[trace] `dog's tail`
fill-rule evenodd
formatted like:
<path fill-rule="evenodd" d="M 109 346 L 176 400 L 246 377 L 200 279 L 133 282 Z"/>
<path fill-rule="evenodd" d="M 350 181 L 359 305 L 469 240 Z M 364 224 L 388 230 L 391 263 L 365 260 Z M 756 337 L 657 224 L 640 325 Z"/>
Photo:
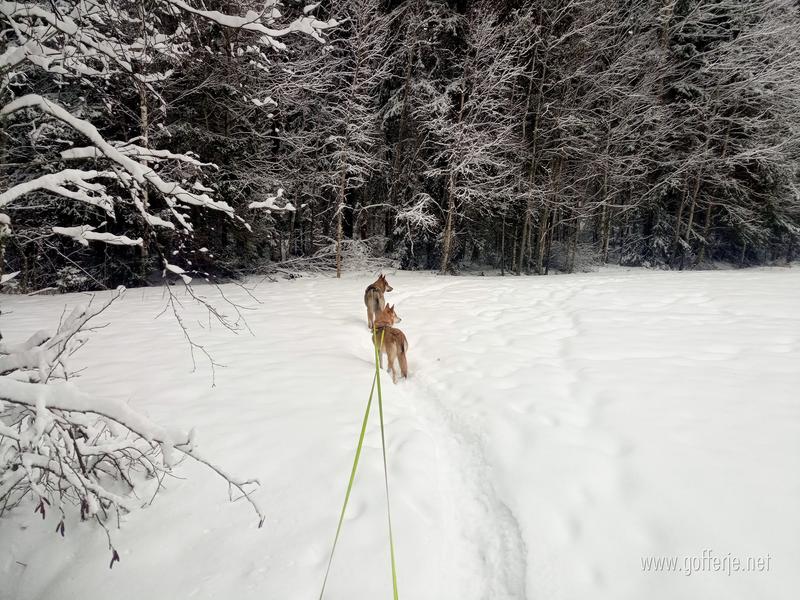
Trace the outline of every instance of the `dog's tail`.
<path fill-rule="evenodd" d="M 400 351 L 398 356 L 398 360 L 401 372 L 403 378 L 408 378 L 408 366 L 407 355 L 408 343 L 407 339 L 403 333 L 402 335 L 400 347 Z"/>
<path fill-rule="evenodd" d="M 377 316 L 381 311 L 380 302 L 380 298 L 379 294 L 377 290 L 371 289 L 368 293 L 368 300 L 370 303 L 373 311 Z"/>

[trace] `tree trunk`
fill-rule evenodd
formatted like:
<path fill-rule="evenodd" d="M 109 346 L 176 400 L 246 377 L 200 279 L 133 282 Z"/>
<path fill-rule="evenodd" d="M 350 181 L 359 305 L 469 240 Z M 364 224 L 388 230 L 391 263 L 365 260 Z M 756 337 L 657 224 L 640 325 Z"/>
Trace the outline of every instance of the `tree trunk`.
<path fill-rule="evenodd" d="M 454 189 L 453 191 L 455 174 L 451 172 L 449 177 L 448 186 L 448 203 L 446 223 L 443 236 L 443 244 L 442 257 L 440 271 L 443 275 L 447 273 L 450 265 L 450 255 L 452 246 L 453 228 L 453 224 L 455 208 Z"/>
<path fill-rule="evenodd" d="M 577 251 L 578 239 L 579 232 L 578 231 L 578 226 L 576 225 L 570 240 L 570 245 L 567 256 L 567 262 L 566 267 L 567 273 L 573 273 L 575 268 L 575 264 Z"/>
<path fill-rule="evenodd" d="M 543 63 L 543 72 L 539 82 L 536 98 L 532 136 L 531 161 L 529 176 L 529 192 L 526 205 L 522 236 L 516 270 L 517 275 L 521 275 L 526 250 L 529 256 L 527 270 L 530 270 L 531 233 L 533 206 L 533 188 L 537 168 L 539 116 L 549 53 L 545 52 Z M 536 58 L 535 53 L 531 63 L 531 69 L 529 77 L 528 98 L 529 102 L 533 83 L 533 74 Z M 526 122 L 527 114 L 523 118 L 523 140 L 526 132 Z"/>
<path fill-rule="evenodd" d="M 611 142 L 611 130 L 609 126 L 605 151 L 603 178 L 600 196 L 602 199 L 602 211 L 599 224 L 600 236 L 599 235 L 601 259 L 604 264 L 607 262 L 607 251 L 608 243 L 607 226 L 610 219 L 610 208 L 608 204 L 608 180 L 609 174 L 608 159 Z"/>
<path fill-rule="evenodd" d="M 695 210 L 701 182 L 701 173 L 698 173 L 693 191 L 685 237 L 685 243 L 687 247 L 689 247 L 693 224 Z M 681 252 L 681 258 L 679 270 L 683 270 L 684 264 L 685 252 Z"/>
<path fill-rule="evenodd" d="M 307 251 L 309 256 L 313 256 L 316 252 L 315 237 L 315 233 L 316 217 L 314 209 L 314 205 L 313 201 L 309 203 L 309 207 L 310 215 L 308 232 L 307 236 L 308 244 L 308 249 Z"/>
<path fill-rule="evenodd" d="M 512 266 L 511 268 L 512 272 L 517 273 L 517 251 L 519 231 L 519 226 L 517 225 L 514 231 L 512 253 Z"/>
<path fill-rule="evenodd" d="M 694 216 L 702 180 L 705 165 L 701 162 L 698 168 L 697 177 L 693 189 L 685 238 L 685 246 L 690 249 L 692 231 Z M 704 160 L 710 145 L 710 135 L 706 133 L 703 151 Z M 685 252 L 681 252 L 681 256 L 680 271 L 684 266 Z M 724 147 L 727 143 L 727 140 L 723 145 L 723 158 L 725 152 Z"/>
<path fill-rule="evenodd" d="M 603 264 L 607 264 L 608 260 L 611 225 L 611 206 L 609 205 L 604 206 L 604 219 L 602 229 L 601 252 L 601 260 Z"/>
<path fill-rule="evenodd" d="M 447 191 L 448 201 L 447 215 L 443 241 L 443 248 L 440 272 L 446 274 L 450 266 L 450 256 L 452 249 L 452 243 L 455 213 L 455 180 L 456 176 L 455 172 L 451 169 L 449 174 Z M 463 117 L 465 98 L 465 93 L 463 89 L 460 95 L 458 119 L 456 123 L 461 124 Z"/>
<path fill-rule="evenodd" d="M 138 84 L 140 119 L 140 145 L 144 148 L 149 148 L 149 123 L 148 106 L 146 88 L 142 82 Z M 140 275 L 144 280 L 148 275 L 149 249 L 151 237 L 151 225 L 145 218 L 144 220 L 142 236 L 143 240 L 140 248 L 141 264 L 141 270 Z M 141 191 L 142 209 L 144 213 L 149 213 L 149 194 L 147 181 L 141 187 Z M 149 162 L 145 159 L 140 159 L 141 164 L 147 169 Z"/>
<path fill-rule="evenodd" d="M 670 259 L 670 267 L 674 266 L 680 247 L 681 231 L 682 219 L 688 195 L 688 186 L 684 186 L 684 191 L 682 195 L 680 204 L 676 216 L 675 232 L 673 244 L 673 250 Z"/>
<path fill-rule="evenodd" d="M 627 214 L 624 210 L 626 203 L 625 195 L 621 197 L 620 210 L 622 213 L 622 221 L 619 227 L 619 247 L 620 245 L 618 265 L 622 265 L 624 258 L 625 248 L 627 240 L 627 225 L 628 219 Z"/>
<path fill-rule="evenodd" d="M 559 212 L 557 206 L 553 211 L 550 227 L 549 234 L 547 237 L 547 242 L 545 252 L 544 274 L 548 276 L 550 263 L 552 242 L 554 235 Z"/>
<path fill-rule="evenodd" d="M 567 271 L 569 273 L 573 273 L 575 268 L 576 259 L 579 240 L 582 231 L 582 219 L 580 215 L 581 203 L 579 203 L 578 209 L 578 213 L 575 218 L 575 224 L 571 240 L 568 258 Z"/>
<path fill-rule="evenodd" d="M 405 80 L 403 85 L 402 106 L 398 129 L 398 141 L 395 149 L 395 153 L 390 173 L 389 192 L 389 196 L 388 203 L 392 206 L 396 206 L 397 186 L 399 185 L 403 168 L 402 158 L 405 150 L 405 139 L 407 135 L 409 115 L 409 92 L 412 82 L 413 66 L 416 44 L 412 43 L 408 54 L 408 58 L 405 69 Z"/>
<path fill-rule="evenodd" d="M 544 273 L 546 276 L 549 272 L 549 268 L 551 255 L 551 250 L 553 238 L 556 232 L 556 228 L 558 220 L 561 177 L 563 165 L 563 159 L 557 156 L 553 170 L 553 195 L 551 203 L 554 208 L 548 236 L 544 259 Z M 545 222 L 542 227 L 547 227 Z"/>
<path fill-rule="evenodd" d="M 515 261 L 516 263 L 516 274 L 521 275 L 523 261 L 525 254 L 525 248 L 527 247 L 530 236 L 531 221 L 530 206 L 530 201 L 525 212 L 525 215 L 522 227 L 522 235 L 519 253 L 519 259 Z"/>
<path fill-rule="evenodd" d="M 710 230 L 713 203 L 709 199 L 706 209 L 701 246 L 694 264 L 696 266 L 702 263 L 705 259 L 706 252 Z M 730 136 L 730 122 L 726 128 L 726 129 L 721 151 L 720 157 L 723 161 L 726 157 Z M 739 103 L 737 99 L 736 108 L 738 108 Z"/>
<path fill-rule="evenodd" d="M 506 217 L 504 212 L 503 216 L 501 232 L 501 246 L 500 250 L 501 260 L 501 276 L 505 276 L 505 243 Z M 2 261 L 0 261 L 0 271 L 2 268 Z"/>
<path fill-rule="evenodd" d="M 10 226 L 6 226 L 4 223 L 0 223 L 0 280 L 5 273 L 5 249 L 7 241 L 10 236 Z"/>
<path fill-rule="evenodd" d="M 144 149 L 149 148 L 149 120 L 147 90 L 145 83 L 139 81 L 137 86 L 139 98 L 140 135 L 141 139 L 140 144 Z M 139 62 L 138 71 L 141 76 L 146 76 L 149 62 L 147 58 L 149 47 L 149 37 L 146 25 L 149 18 L 149 10 L 146 4 L 147 0 L 140 0 L 139 8 L 141 23 L 142 52 L 144 59 Z M 151 239 L 151 225 L 145 218 L 142 238 L 141 253 L 141 277 L 146 278 L 148 274 L 149 250 Z M 144 214 L 150 211 L 148 185 L 146 182 L 141 186 L 142 192 L 142 205 Z M 147 168 L 149 162 L 143 158 L 140 162 Z"/>
<path fill-rule="evenodd" d="M 341 173 L 337 198 L 336 227 L 336 277 L 341 278 L 341 250 L 343 235 L 343 213 L 345 206 L 346 182 L 346 177 L 347 165 L 345 152 Z"/>
<path fill-rule="evenodd" d="M 706 251 L 708 243 L 708 237 L 710 233 L 710 229 L 712 208 L 712 203 L 709 201 L 706 208 L 704 225 L 703 230 L 703 237 L 696 261 L 695 262 L 695 266 L 701 264 L 705 259 Z"/>
<path fill-rule="evenodd" d="M 292 252 L 292 247 L 295 230 L 296 211 L 291 211 L 289 229 L 287 237 L 286 246 L 286 257 L 284 260 L 288 259 Z M 299 234 L 302 235 L 302 232 Z"/>
<path fill-rule="evenodd" d="M 543 270 L 545 249 L 545 245 L 547 238 L 547 234 L 550 217 L 550 211 L 549 207 L 545 207 L 542 212 L 542 215 L 540 219 L 537 240 L 536 269 L 536 274 L 540 275 L 544 274 Z"/>

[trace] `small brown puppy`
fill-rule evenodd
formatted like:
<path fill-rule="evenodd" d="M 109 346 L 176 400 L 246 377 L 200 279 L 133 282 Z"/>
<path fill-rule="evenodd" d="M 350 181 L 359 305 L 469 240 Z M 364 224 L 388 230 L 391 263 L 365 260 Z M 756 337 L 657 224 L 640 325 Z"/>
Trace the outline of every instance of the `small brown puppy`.
<path fill-rule="evenodd" d="M 394 365 L 396 359 L 399 364 L 400 370 L 403 378 L 407 378 L 408 374 L 407 354 L 408 346 L 407 338 L 402 331 L 391 326 L 402 320 L 395 312 L 393 305 L 386 305 L 376 317 L 374 322 L 376 333 L 375 344 L 379 346 L 379 365 L 382 369 L 382 355 L 386 353 L 388 361 L 387 371 L 392 374 L 393 382 L 397 382 L 397 375 Z"/>
<path fill-rule="evenodd" d="M 385 305 L 384 293 L 393 290 L 386 279 L 385 275 L 381 274 L 376 281 L 368 286 L 365 291 L 364 300 L 367 309 L 368 321 L 368 326 L 371 330 L 373 327 L 375 316 L 379 314 L 383 309 Z"/>

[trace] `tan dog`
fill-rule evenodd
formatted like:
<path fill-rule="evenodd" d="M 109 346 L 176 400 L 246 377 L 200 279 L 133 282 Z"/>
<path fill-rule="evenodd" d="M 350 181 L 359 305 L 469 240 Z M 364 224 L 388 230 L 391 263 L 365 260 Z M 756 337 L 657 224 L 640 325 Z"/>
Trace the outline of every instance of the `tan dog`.
<path fill-rule="evenodd" d="M 393 305 L 386 305 L 376 318 L 374 323 L 376 332 L 375 344 L 379 346 L 379 365 L 382 369 L 382 355 L 386 353 L 388 361 L 387 371 L 392 374 L 393 382 L 396 383 L 397 377 L 394 365 L 396 359 L 399 364 L 400 370 L 403 378 L 407 378 L 408 372 L 407 356 L 408 344 L 407 338 L 402 331 L 391 326 L 402 320 L 395 312 Z"/>
<path fill-rule="evenodd" d="M 374 322 L 375 316 L 379 314 L 383 309 L 385 305 L 384 293 L 393 290 L 386 279 L 385 275 L 381 274 L 376 281 L 366 288 L 364 296 L 364 302 L 367 309 L 368 323 L 368 327 L 372 330 Z"/>

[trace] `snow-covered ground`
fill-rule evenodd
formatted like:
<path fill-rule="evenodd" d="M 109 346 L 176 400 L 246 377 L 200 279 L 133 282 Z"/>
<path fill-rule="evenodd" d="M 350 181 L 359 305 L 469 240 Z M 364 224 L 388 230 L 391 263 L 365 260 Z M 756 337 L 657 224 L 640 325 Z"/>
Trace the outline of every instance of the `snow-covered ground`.
<path fill-rule="evenodd" d="M 738 271 L 680 273 L 613 270 L 595 274 L 545 277 L 447 277 L 407 273 L 388 275 L 409 344 L 410 378 L 395 386 L 384 383 L 391 491 L 401 598 L 417 600 L 763 598 L 797 598 L 800 579 L 800 268 Z M 152 506 L 128 515 L 115 539 L 122 560 L 111 572 L 105 535 L 95 526 L 68 521 L 65 539 L 53 533 L 57 521 L 26 510 L 0 522 L 0 598 L 155 600 L 222 598 L 284 600 L 317 599 L 372 377 L 371 346 L 362 298 L 371 277 L 350 275 L 341 280 L 319 277 L 258 285 L 258 305 L 236 286 L 226 286 L 225 293 L 254 307 L 246 316 L 254 334 L 231 335 L 187 303 L 186 315 L 197 337 L 226 368 L 218 369 L 214 388 L 200 356 L 196 374 L 180 330 L 168 315 L 155 319 L 164 301 L 158 289 L 132 290 L 100 318 L 111 325 L 96 332 L 77 360 L 92 367 L 78 381 L 86 392 L 125 400 L 157 421 L 196 428 L 204 453 L 233 471 L 262 479 L 259 497 L 269 515 L 262 530 L 246 502 L 229 503 L 225 485 L 199 466 L 184 464 Z M 375 412 L 325 597 L 352 600 L 392 597 L 379 435 Z M 64 306 L 80 302 L 80 295 L 48 297 L 2 297 L 2 332 L 10 341 L 55 323 Z M 700 557 L 769 557 L 769 571 L 727 574 L 722 572 L 670 573 L 643 572 L 642 559 L 653 556 Z"/>

